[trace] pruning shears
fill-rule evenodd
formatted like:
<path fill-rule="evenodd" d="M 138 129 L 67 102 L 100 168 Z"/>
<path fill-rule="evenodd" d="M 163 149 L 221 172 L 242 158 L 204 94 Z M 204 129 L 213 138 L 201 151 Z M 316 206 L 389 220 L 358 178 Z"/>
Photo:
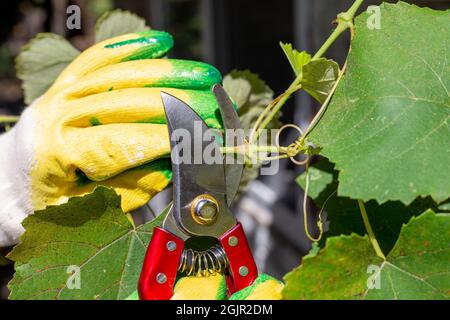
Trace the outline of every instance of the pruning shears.
<path fill-rule="evenodd" d="M 210 274 L 219 272 L 225 275 L 229 295 L 252 284 L 257 276 L 257 268 L 242 226 L 236 219 L 229 208 L 238 189 L 244 165 L 237 160 L 230 164 L 220 161 L 209 164 L 195 159 L 195 153 L 202 152 L 212 143 L 220 153 L 219 138 L 211 141 L 199 140 L 198 129 L 205 133 L 208 129 L 207 125 L 193 109 L 185 103 L 172 95 L 162 92 L 161 95 L 167 120 L 171 149 L 173 180 L 173 200 L 172 205 L 161 227 L 154 228 L 153 234 L 145 256 L 138 286 L 139 297 L 143 300 L 165 300 L 171 298 L 178 272 L 188 275 L 208 276 Z M 215 85 L 212 90 L 217 100 L 221 113 L 224 129 L 241 129 L 239 118 L 229 97 L 220 85 Z M 199 252 L 185 248 L 185 241 L 196 236 L 214 237 L 219 241 L 215 246 L 205 251 Z M 190 139 L 190 145 L 202 145 L 189 155 L 178 146 L 181 139 Z"/>

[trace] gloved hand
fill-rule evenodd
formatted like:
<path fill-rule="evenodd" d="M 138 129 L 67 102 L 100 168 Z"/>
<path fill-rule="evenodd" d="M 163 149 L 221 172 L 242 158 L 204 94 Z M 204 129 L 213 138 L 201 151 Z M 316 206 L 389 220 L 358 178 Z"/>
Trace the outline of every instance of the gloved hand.
<path fill-rule="evenodd" d="M 225 275 L 217 274 L 207 277 L 202 277 L 192 276 L 180 278 L 177 282 L 174 288 L 174 293 L 171 299 L 174 300 L 227 300 L 227 290 Z M 282 298 L 281 294 L 284 284 L 276 279 L 265 274 L 260 274 L 252 285 L 237 292 L 228 298 L 230 300 L 281 300 Z M 136 291 L 127 298 L 127 300 L 137 300 L 139 299 L 137 291 Z"/>
<path fill-rule="evenodd" d="M 169 156 L 170 149 L 160 91 L 171 93 L 187 103 L 195 109 L 211 128 L 220 128 L 217 103 L 209 87 L 221 81 L 221 74 L 210 65 L 192 61 L 161 59 L 170 49 L 173 43 L 172 37 L 164 32 L 150 30 L 142 33 L 124 35 L 98 43 L 81 54 L 63 71 L 49 90 L 27 108 L 14 128 L 0 137 L 0 246 L 15 244 L 23 230 L 21 222 L 26 216 L 36 210 L 66 202 L 70 197 L 90 193 L 97 185 L 112 186 L 122 197 L 122 209 L 127 212 L 142 206 L 155 194 L 166 187 L 171 177 L 170 162 L 161 158 Z"/>
<path fill-rule="evenodd" d="M 266 274 L 260 274 L 257 278 L 252 285 L 237 292 L 232 295 L 228 300 L 281 300 L 282 296 L 281 294 L 284 284 L 278 280 Z"/>
<path fill-rule="evenodd" d="M 176 283 L 172 300 L 226 300 L 227 290 L 226 281 L 224 275 L 218 274 L 217 275 L 206 277 L 200 277 L 192 276 L 182 278 Z M 252 285 L 237 292 L 232 295 L 228 300 L 281 300 L 281 292 L 284 285 L 276 279 L 265 274 L 260 274 L 256 279 Z"/>

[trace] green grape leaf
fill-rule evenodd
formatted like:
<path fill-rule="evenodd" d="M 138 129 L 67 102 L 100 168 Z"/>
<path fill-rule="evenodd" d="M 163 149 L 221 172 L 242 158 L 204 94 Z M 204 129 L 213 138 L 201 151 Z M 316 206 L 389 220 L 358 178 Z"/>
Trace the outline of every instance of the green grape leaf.
<path fill-rule="evenodd" d="M 223 86 L 229 96 L 233 99 L 237 106 L 242 128 L 246 130 L 252 129 L 255 124 L 258 117 L 265 108 L 273 99 L 273 92 L 263 80 L 258 75 L 253 73 L 248 70 L 234 70 L 223 78 Z M 260 165 L 254 165 L 251 167 L 245 167 L 244 169 L 238 194 L 241 194 L 247 187 L 251 181 L 258 177 Z M 268 124 L 267 129 L 275 129 L 281 126 L 279 119 L 280 113 Z M 270 142 L 270 134 L 267 141 Z"/>
<path fill-rule="evenodd" d="M 320 251 L 320 247 L 318 243 L 317 242 L 313 242 L 309 251 L 303 258 L 309 257 L 311 258 L 317 255 Z"/>
<path fill-rule="evenodd" d="M 3 255 L 1 251 L 0 253 L 0 267 L 3 266 L 5 266 L 11 264 L 12 262 Z"/>
<path fill-rule="evenodd" d="M 273 99 L 273 92 L 263 80 L 256 74 L 248 70 L 234 70 L 223 78 L 223 86 L 230 97 L 234 100 L 237 105 L 240 118 L 243 129 L 251 129 L 254 125 L 259 115 Z M 268 128 L 275 128 L 279 126 L 279 115 L 269 124 Z M 247 91 L 249 87 L 251 91 Z"/>
<path fill-rule="evenodd" d="M 145 20 L 137 15 L 130 12 L 119 9 L 114 10 L 106 12 L 97 20 L 95 27 L 95 41 L 98 42 L 114 37 L 125 34 L 144 31 L 150 29 L 146 25 Z"/>
<path fill-rule="evenodd" d="M 438 208 L 440 212 L 441 211 L 450 211 L 450 202 L 448 202 L 446 203 L 440 204 Z"/>
<path fill-rule="evenodd" d="M 325 101 L 339 77 L 339 66 L 335 61 L 323 58 L 314 59 L 312 60 L 311 55 L 304 51 L 300 52 L 293 48 L 291 43 L 285 43 L 280 42 L 280 45 L 288 60 L 296 76 L 301 75 L 301 82 L 302 88 L 314 98 L 321 103 Z"/>
<path fill-rule="evenodd" d="M 136 290 L 128 296 L 125 300 L 140 300 L 139 297 L 138 291 Z"/>
<path fill-rule="evenodd" d="M 360 212 L 358 201 L 338 194 L 338 172 L 334 169 L 334 165 L 325 158 L 324 158 L 309 168 L 309 188 L 308 195 L 317 207 L 324 208 L 327 215 L 328 228 L 321 243 L 322 247 L 327 237 L 344 234 L 349 235 L 352 233 L 356 233 L 360 235 L 366 235 L 366 230 Z M 409 221 L 411 217 L 419 215 L 429 208 L 437 211 L 437 204 L 429 197 L 424 199 L 418 198 L 407 206 L 399 201 L 390 201 L 380 205 L 374 200 L 368 201 L 365 205 L 373 230 L 383 252 L 386 254 L 392 249 L 397 239 L 403 224 Z M 304 172 L 296 180 L 302 189 L 305 189 L 306 176 Z"/>
<path fill-rule="evenodd" d="M 65 39 L 61 36 L 51 33 L 40 33 L 22 48 L 16 60 L 16 69 L 17 77 L 22 80 L 22 86 L 24 93 L 25 103 L 29 104 L 44 93 L 54 82 L 64 68 L 78 56 L 79 51 L 75 48 Z"/>
<path fill-rule="evenodd" d="M 323 58 L 312 60 L 303 67 L 303 74 L 301 83 L 303 89 L 320 103 L 324 103 L 336 82 L 339 76 L 339 65 L 335 61 Z"/>
<path fill-rule="evenodd" d="M 304 258 L 300 267 L 296 268 L 285 276 L 286 285 L 282 292 L 284 299 L 448 299 L 450 292 L 450 266 L 448 262 L 450 258 L 450 216 L 446 214 L 437 214 L 429 210 L 418 217 L 413 217 L 408 224 L 403 226 L 396 244 L 385 260 L 376 256 L 367 236 L 363 237 L 353 234 L 349 236 L 342 236 L 329 238 L 324 249 L 314 256 Z"/>
<path fill-rule="evenodd" d="M 136 288 L 146 249 L 154 227 L 160 225 L 166 214 L 167 210 L 154 220 L 136 228 L 132 225 L 120 207 L 120 197 L 111 189 L 99 187 L 91 194 L 70 199 L 68 203 L 58 206 L 49 207 L 26 218 L 23 223 L 26 230 L 19 243 L 8 256 L 15 264 L 15 276 L 8 285 L 11 291 L 9 299 L 126 299 Z M 75 280 L 70 278 L 76 267 L 79 271 L 79 289 Z"/>
<path fill-rule="evenodd" d="M 232 98 L 237 107 L 240 108 L 249 101 L 252 88 L 250 82 L 243 78 L 238 78 L 234 79 L 229 76 L 225 76 L 224 81 L 223 79 L 224 88 L 226 88 L 227 92 Z"/>
<path fill-rule="evenodd" d="M 335 163 L 339 174 L 339 194 L 345 196 L 366 201 L 374 199 L 381 203 L 391 200 L 398 200 L 408 204 L 419 196 L 430 196 L 438 203 L 450 197 L 450 145 L 448 120 L 450 113 L 450 45 L 447 34 L 441 31 L 450 29 L 450 11 L 436 11 L 400 2 L 396 4 L 382 3 L 381 8 L 381 29 L 369 29 L 366 23 L 369 13 L 364 13 L 356 19 L 356 33 L 348 59 L 348 68 L 322 118 L 310 134 L 309 139 L 322 149 L 321 153 Z"/>
<path fill-rule="evenodd" d="M 291 43 L 284 43 L 280 42 L 280 45 L 290 64 L 296 76 L 297 76 L 302 73 L 302 70 L 305 65 L 311 60 L 311 55 L 306 52 L 307 51 L 302 51 L 300 52 L 293 48 Z"/>

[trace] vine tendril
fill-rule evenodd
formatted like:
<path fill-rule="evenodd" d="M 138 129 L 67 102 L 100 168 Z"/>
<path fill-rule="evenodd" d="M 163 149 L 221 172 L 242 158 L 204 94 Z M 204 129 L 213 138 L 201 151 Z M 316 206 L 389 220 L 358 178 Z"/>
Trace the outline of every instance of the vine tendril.
<path fill-rule="evenodd" d="M 319 230 L 319 235 L 316 237 L 311 236 L 308 226 L 308 219 L 307 200 L 309 188 L 309 155 L 305 164 L 306 165 L 305 170 L 305 187 L 303 201 L 303 207 L 304 227 L 305 233 L 309 240 L 313 242 L 317 242 L 321 240 L 323 233 L 323 228 L 322 215 L 323 207 L 319 213 L 317 222 L 317 226 Z"/>

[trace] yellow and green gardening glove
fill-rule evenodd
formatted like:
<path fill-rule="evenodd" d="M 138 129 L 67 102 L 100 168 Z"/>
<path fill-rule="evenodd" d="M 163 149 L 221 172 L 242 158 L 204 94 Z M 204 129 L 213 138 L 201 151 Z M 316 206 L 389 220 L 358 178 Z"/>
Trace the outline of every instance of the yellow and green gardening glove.
<path fill-rule="evenodd" d="M 252 285 L 233 294 L 231 297 L 227 298 L 227 289 L 225 276 L 221 274 L 218 274 L 207 277 L 192 276 L 180 278 L 175 285 L 172 300 L 259 300 L 281 300 L 281 292 L 283 288 L 283 283 L 274 278 L 264 274 L 259 275 Z M 127 298 L 127 300 L 137 300 L 139 299 L 137 291 Z"/>
<path fill-rule="evenodd" d="M 172 36 L 165 32 L 150 30 L 140 33 L 130 34 L 103 41 L 84 51 L 61 73 L 50 89 L 27 108 L 14 128 L 0 137 L 0 246 L 16 244 L 23 230 L 20 222 L 33 211 L 66 202 L 70 197 L 90 193 L 97 185 L 112 186 L 122 197 L 122 208 L 126 213 L 142 206 L 155 194 L 167 186 L 171 177 L 169 157 L 170 149 L 168 135 L 160 92 L 164 91 L 173 94 L 193 107 L 211 128 L 220 128 L 217 103 L 209 87 L 222 81 L 220 73 L 210 65 L 194 61 L 163 59 L 173 44 Z"/>
<path fill-rule="evenodd" d="M 225 276 L 220 274 L 207 277 L 199 277 L 193 276 L 181 278 L 176 284 L 172 300 L 227 300 L 227 289 Z M 281 300 L 281 293 L 283 285 L 280 281 L 266 274 L 260 274 L 256 279 L 252 285 L 235 293 L 228 298 L 230 300 Z"/>

